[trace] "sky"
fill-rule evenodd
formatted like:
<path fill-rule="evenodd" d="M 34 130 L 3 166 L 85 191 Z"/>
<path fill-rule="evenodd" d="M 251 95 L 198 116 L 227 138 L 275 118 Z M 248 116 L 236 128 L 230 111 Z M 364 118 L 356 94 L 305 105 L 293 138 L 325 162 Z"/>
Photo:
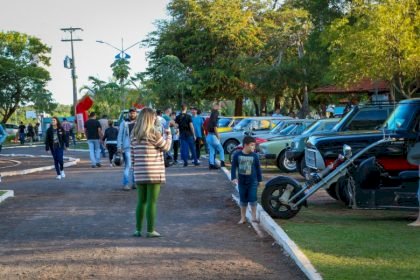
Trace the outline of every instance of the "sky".
<path fill-rule="evenodd" d="M 69 36 L 59 29 L 70 27 L 80 27 L 84 31 L 76 31 L 76 36 L 84 41 L 74 42 L 77 83 L 78 89 L 89 84 L 88 77 L 94 76 L 107 81 L 112 75 L 111 66 L 118 51 L 105 44 L 96 43 L 96 40 L 101 40 L 121 49 L 121 41 L 124 40 L 124 49 L 146 38 L 147 34 L 155 30 L 154 21 L 167 18 L 166 7 L 170 0 L 124 0 L 120 1 L 98 0 L 73 0 L 69 1 L 57 0 L 0 0 L 0 31 L 16 31 L 28 34 L 40 38 L 42 42 L 52 48 L 51 55 L 51 65 L 48 69 L 51 75 L 51 80 L 48 85 L 48 89 L 52 92 L 55 100 L 61 104 L 72 104 L 72 89 L 71 70 L 64 68 L 63 61 L 66 55 L 71 56 L 70 42 L 62 42 L 61 39 L 65 39 Z M 143 47 L 135 46 L 126 52 L 131 56 L 130 65 L 132 74 L 145 70 L 147 66 L 146 55 L 147 50 Z M 79 92 L 78 99 L 82 96 Z"/>

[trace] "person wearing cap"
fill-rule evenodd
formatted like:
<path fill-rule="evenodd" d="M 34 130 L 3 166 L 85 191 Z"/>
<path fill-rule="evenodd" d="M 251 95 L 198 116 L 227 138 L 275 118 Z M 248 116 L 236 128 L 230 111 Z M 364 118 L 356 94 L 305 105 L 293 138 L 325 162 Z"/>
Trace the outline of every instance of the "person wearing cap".
<path fill-rule="evenodd" d="M 128 191 L 130 190 L 130 184 L 133 189 L 135 188 L 134 180 L 131 163 L 131 141 L 130 137 L 131 133 L 136 121 L 137 115 L 137 109 L 133 107 L 129 109 L 128 119 L 121 122 L 119 129 L 117 141 L 117 148 L 119 153 L 122 153 L 124 161 L 124 165 L 125 165 L 123 173 L 123 190 Z"/>

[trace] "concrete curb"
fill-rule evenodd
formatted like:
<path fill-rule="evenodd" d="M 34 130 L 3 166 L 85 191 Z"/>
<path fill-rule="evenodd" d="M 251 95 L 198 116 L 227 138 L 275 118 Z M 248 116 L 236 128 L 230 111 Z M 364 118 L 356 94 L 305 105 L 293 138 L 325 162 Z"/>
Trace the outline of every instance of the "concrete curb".
<path fill-rule="evenodd" d="M 40 167 L 27 169 L 23 170 L 15 171 L 1 172 L 0 174 L 0 178 L 3 177 L 22 175 L 43 171 L 55 169 L 55 165 L 50 165 L 48 166 Z M 2 154 L 1 157 L 17 157 L 15 156 L 24 157 L 35 157 L 48 158 L 52 158 L 51 156 L 43 155 L 36 156 L 32 155 L 24 154 Z M 65 157 L 64 158 L 64 159 L 69 161 L 64 163 L 64 167 L 67 167 L 76 165 L 80 160 L 79 158 Z"/>
<path fill-rule="evenodd" d="M 10 197 L 14 197 L 14 191 L 12 190 L 0 190 L 2 191 L 6 191 L 6 193 L 0 196 L 0 203 L 4 201 L 5 200 Z"/>
<path fill-rule="evenodd" d="M 259 203 L 257 206 L 257 216 L 260 222 L 258 227 L 253 223 L 251 223 L 253 227 L 259 235 L 258 228 L 260 226 L 274 238 L 277 243 L 283 247 L 283 248 L 295 262 L 302 271 L 309 279 L 314 280 L 321 280 L 322 277 L 317 271 L 303 252 L 299 248 L 296 244 L 286 233 L 268 214 L 261 206 Z M 230 181 L 230 171 L 223 167 L 221 169 Z M 250 220 L 251 214 L 249 206 L 247 212 L 247 218 L 249 222 Z M 239 199 L 236 195 L 232 194 L 233 198 L 239 206 Z M 236 191 L 238 188 L 236 185 Z"/>

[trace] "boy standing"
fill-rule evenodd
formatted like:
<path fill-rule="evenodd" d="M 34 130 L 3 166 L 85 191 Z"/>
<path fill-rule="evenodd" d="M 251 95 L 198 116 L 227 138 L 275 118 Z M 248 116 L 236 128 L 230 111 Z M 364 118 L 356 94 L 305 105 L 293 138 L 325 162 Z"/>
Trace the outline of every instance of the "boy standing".
<path fill-rule="evenodd" d="M 252 213 L 252 222 L 258 222 L 256 217 L 257 195 L 257 190 L 258 186 L 262 181 L 262 176 L 260 164 L 258 156 L 255 152 L 256 142 L 255 138 L 246 135 L 243 140 L 243 150 L 236 152 L 233 156 L 231 172 L 231 179 L 234 184 L 238 184 L 240 198 L 241 218 L 238 224 L 244 224 L 246 221 L 246 209 L 248 204 L 250 204 Z M 238 177 L 237 173 L 238 170 Z"/>

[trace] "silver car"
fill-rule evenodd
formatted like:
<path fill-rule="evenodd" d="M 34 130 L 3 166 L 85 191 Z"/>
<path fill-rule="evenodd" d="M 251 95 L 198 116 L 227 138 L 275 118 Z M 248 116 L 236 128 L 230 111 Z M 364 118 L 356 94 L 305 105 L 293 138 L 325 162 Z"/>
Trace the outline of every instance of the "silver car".
<path fill-rule="evenodd" d="M 261 134 L 266 133 L 275 128 L 278 123 L 284 120 L 292 119 L 289 117 L 249 117 L 243 119 L 235 126 L 231 132 L 220 133 L 220 141 L 226 153 L 232 152 L 236 146 L 240 144 L 245 136 L 244 132 L 248 132 L 255 136 Z"/>

